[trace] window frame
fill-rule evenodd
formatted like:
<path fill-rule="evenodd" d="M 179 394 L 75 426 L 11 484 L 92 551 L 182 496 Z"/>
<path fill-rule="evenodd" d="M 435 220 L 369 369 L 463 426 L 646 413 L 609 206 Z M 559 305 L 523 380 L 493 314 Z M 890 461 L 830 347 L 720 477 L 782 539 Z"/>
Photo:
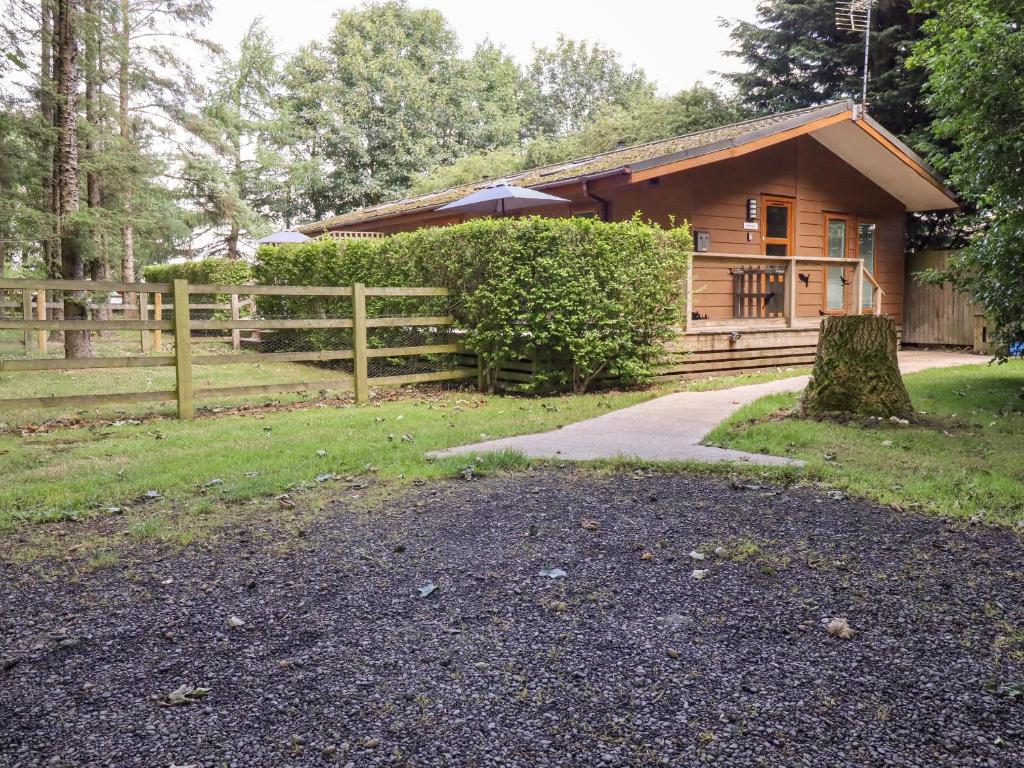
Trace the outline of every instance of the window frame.
<path fill-rule="evenodd" d="M 761 247 L 762 255 L 768 255 L 768 245 L 786 245 L 786 258 L 793 258 L 795 254 L 795 202 L 794 198 L 762 194 L 760 219 L 761 217 Z M 787 238 L 768 237 L 768 211 L 769 207 L 787 207 Z"/>
<path fill-rule="evenodd" d="M 842 258 L 851 258 L 851 248 L 856 248 L 855 236 L 851 233 L 856 233 L 858 219 L 855 215 L 836 211 L 823 211 L 822 220 L 822 256 L 830 259 L 829 248 L 829 220 L 843 220 L 845 224 L 845 234 Z M 842 308 L 838 309 L 830 308 L 828 302 L 829 269 L 842 269 L 844 278 L 846 271 L 846 265 L 835 267 L 824 265 L 822 270 L 821 311 L 831 315 L 841 315 L 846 314 L 847 300 L 847 285 L 841 285 L 843 292 Z"/>

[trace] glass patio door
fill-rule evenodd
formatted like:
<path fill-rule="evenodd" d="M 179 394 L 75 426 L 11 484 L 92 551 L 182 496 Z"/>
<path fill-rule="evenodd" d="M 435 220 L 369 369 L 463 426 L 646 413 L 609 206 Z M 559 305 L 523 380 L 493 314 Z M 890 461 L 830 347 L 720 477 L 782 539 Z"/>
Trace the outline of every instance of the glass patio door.
<path fill-rule="evenodd" d="M 857 257 L 864 261 L 864 269 L 877 279 L 875 273 L 876 223 L 864 222 L 858 222 L 858 244 Z M 863 282 L 863 308 L 871 308 L 874 304 L 874 288 L 865 275 Z"/>
<path fill-rule="evenodd" d="M 846 258 L 849 227 L 849 220 L 847 216 L 828 214 L 825 221 L 825 255 L 830 258 Z M 838 313 L 843 311 L 845 306 L 845 288 L 844 267 L 826 267 L 825 310 L 831 313 Z"/>

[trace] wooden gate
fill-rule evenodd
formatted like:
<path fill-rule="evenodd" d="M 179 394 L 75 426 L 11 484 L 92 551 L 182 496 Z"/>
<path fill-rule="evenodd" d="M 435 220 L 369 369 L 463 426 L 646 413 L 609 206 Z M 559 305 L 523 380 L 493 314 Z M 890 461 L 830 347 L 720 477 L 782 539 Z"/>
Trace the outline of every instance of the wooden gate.
<path fill-rule="evenodd" d="M 782 317 L 784 309 L 785 287 L 785 268 L 775 266 L 734 268 L 730 270 L 733 282 L 733 317 L 739 319 L 750 319 Z"/>
<path fill-rule="evenodd" d="M 949 259 L 957 251 L 925 251 L 907 255 L 902 338 L 904 344 L 972 346 L 974 341 L 976 307 L 966 295 L 955 290 L 949 284 L 935 285 L 921 285 L 914 275 L 926 269 L 942 270 L 946 268 Z"/>

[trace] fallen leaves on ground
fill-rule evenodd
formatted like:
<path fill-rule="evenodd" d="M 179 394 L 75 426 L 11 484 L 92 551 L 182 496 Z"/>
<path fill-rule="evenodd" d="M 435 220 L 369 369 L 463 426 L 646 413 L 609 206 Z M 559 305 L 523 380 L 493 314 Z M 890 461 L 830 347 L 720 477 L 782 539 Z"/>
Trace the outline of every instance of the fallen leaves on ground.
<path fill-rule="evenodd" d="M 856 632 L 849 624 L 845 617 L 838 617 L 833 619 L 826 625 L 826 629 L 829 635 L 846 640 L 850 640 L 855 636 Z"/>
<path fill-rule="evenodd" d="M 186 685 L 183 685 L 159 699 L 160 706 L 168 707 L 184 705 L 195 703 L 209 695 L 211 689 Z"/>

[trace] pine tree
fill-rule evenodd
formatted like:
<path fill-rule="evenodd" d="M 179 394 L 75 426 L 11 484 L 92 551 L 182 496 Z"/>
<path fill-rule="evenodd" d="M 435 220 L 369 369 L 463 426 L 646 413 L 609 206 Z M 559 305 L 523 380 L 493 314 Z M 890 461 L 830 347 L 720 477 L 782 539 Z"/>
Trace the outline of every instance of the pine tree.
<path fill-rule="evenodd" d="M 728 53 L 742 61 L 748 70 L 723 75 L 736 88 L 742 104 L 757 113 L 772 113 L 812 106 L 840 99 L 860 100 L 864 54 L 863 34 L 839 30 L 835 22 L 835 0 L 764 0 L 758 4 L 756 22 L 739 21 L 731 25 L 730 37 L 736 48 Z M 920 96 L 926 73 L 907 65 L 913 43 L 922 38 L 921 26 L 927 16 L 912 12 L 910 0 L 882 0 L 873 6 L 868 94 L 869 113 L 892 131 L 913 142 L 924 142 L 931 117 Z"/>

